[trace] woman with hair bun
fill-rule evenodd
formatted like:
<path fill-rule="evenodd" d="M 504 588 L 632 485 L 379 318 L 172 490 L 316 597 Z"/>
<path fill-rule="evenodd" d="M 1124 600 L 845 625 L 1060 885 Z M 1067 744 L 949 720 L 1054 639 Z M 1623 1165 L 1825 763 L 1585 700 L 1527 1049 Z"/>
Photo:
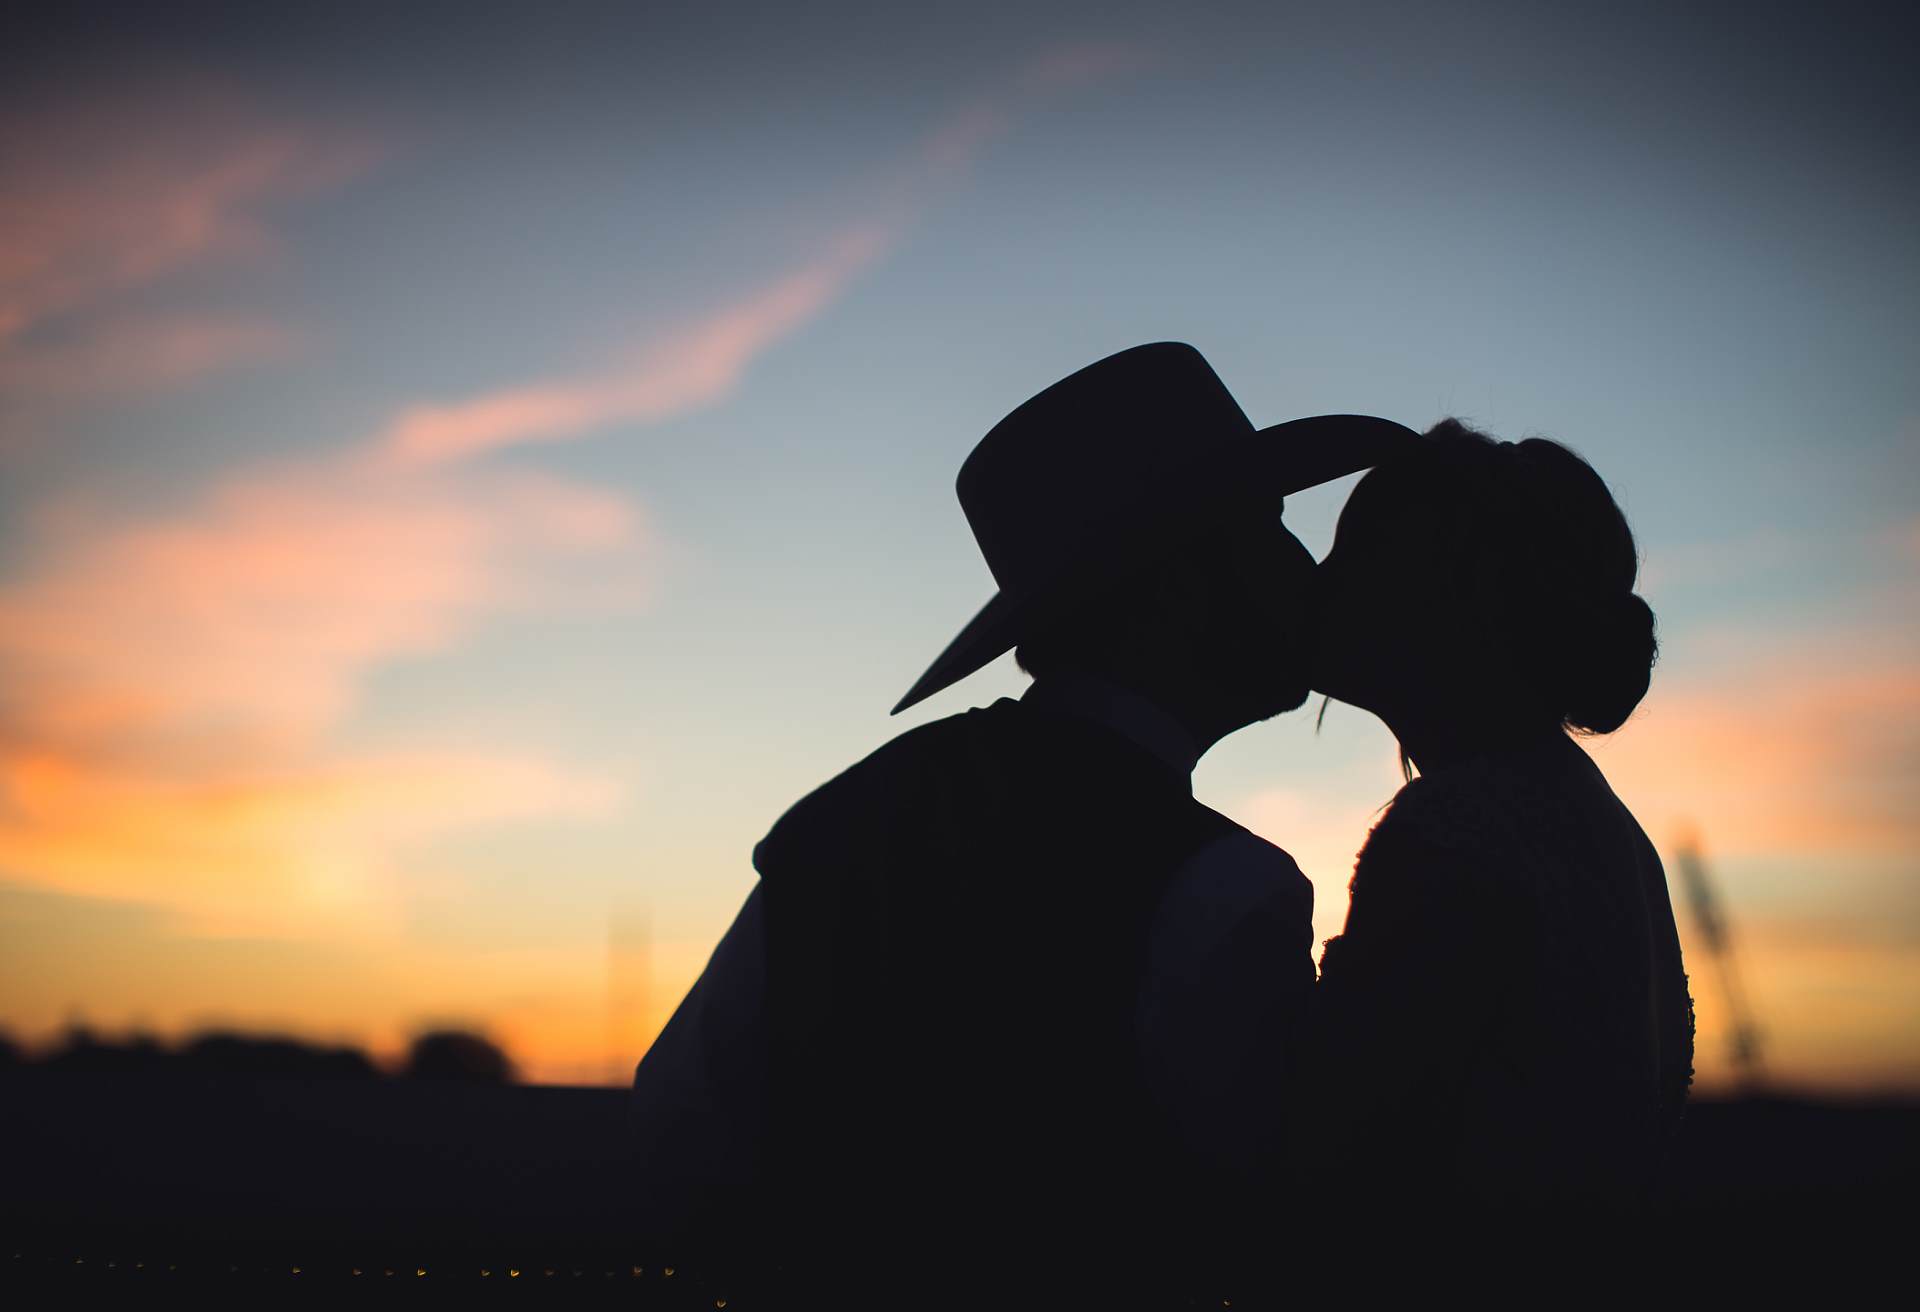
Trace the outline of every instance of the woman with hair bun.
<path fill-rule="evenodd" d="M 1324 949 L 1298 1137 L 1317 1192 L 1443 1218 L 1556 1203 L 1629 1209 L 1653 1197 L 1691 1078 L 1692 1014 L 1664 872 L 1654 847 L 1576 739 L 1621 728 L 1646 693 L 1656 653 L 1653 613 L 1634 591 L 1638 560 L 1629 526 L 1603 481 L 1581 458 L 1554 441 L 1501 442 L 1447 419 L 1415 450 L 1373 469 L 1354 489 L 1318 577 L 1315 688 L 1377 714 L 1397 736 L 1408 781 L 1372 832 L 1356 863 L 1346 926 Z"/>

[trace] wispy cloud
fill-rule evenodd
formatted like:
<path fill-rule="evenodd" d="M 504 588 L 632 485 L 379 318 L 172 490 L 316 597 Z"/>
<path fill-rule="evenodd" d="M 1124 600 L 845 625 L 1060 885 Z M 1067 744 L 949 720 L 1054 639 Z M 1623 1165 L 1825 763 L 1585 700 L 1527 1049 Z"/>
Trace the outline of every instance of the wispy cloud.
<path fill-rule="evenodd" d="M 414 465 L 466 459 L 506 445 L 570 440 L 611 424 L 657 422 L 721 400 L 736 386 L 755 357 L 820 314 L 859 272 L 885 252 L 893 236 L 883 229 L 857 227 L 841 235 L 820 258 L 781 276 L 739 300 L 648 341 L 607 368 L 572 377 L 501 389 L 457 402 L 409 407 L 378 437 L 378 446 L 395 463 Z"/>
<path fill-rule="evenodd" d="M 1131 42 L 1101 42 L 1097 41 L 1064 46 L 1038 57 L 1019 70 L 1017 82 L 1023 92 L 1035 95 L 1053 95 L 1120 78 L 1150 67 L 1154 61 L 1154 55 L 1145 48 Z"/>
<path fill-rule="evenodd" d="M 1059 51 L 1019 69 L 1006 86 L 953 111 L 934 124 L 908 156 L 888 169 L 817 256 L 741 297 L 617 353 L 609 363 L 585 372 L 408 408 L 380 435 L 379 444 L 399 463 L 430 463 L 467 458 L 507 445 L 571 440 L 614 424 L 655 422 L 721 402 L 735 389 L 756 357 L 827 311 L 859 275 L 898 245 L 941 188 L 963 177 L 983 149 L 1048 97 L 1144 67 L 1148 58 L 1132 46 L 1091 45 Z"/>
<path fill-rule="evenodd" d="M 1035 64 L 1001 93 L 942 122 L 812 256 L 578 371 L 496 387 L 465 398 L 402 405 L 369 435 L 299 459 L 235 468 L 169 510 L 134 512 L 63 498 L 42 505 L 0 586 L 0 878 L 76 895 L 144 901 L 204 932 L 311 934 L 337 917 L 379 917 L 406 844 L 440 832 L 527 816 L 590 813 L 613 803 L 611 782 L 533 756 L 418 750 L 369 756 L 340 750 L 333 738 L 371 672 L 395 660 L 451 653 L 492 617 L 550 604 L 557 575 L 583 571 L 630 581 L 611 601 L 630 605 L 643 597 L 649 558 L 641 517 L 629 496 L 487 462 L 504 447 L 576 439 L 616 425 L 648 424 L 726 401 L 762 353 L 814 321 L 903 237 L 921 206 L 1036 97 L 1125 66 L 1115 52 L 1089 51 Z M 0 220 L 0 374 L 63 397 L 190 379 L 226 361 L 284 351 L 290 338 L 267 322 L 241 317 L 130 318 L 123 301 L 139 287 L 270 249 L 269 209 L 349 177 L 371 158 L 365 151 L 267 127 L 203 100 L 151 131 L 119 105 L 19 140 L 31 200 Z"/>
<path fill-rule="evenodd" d="M 0 387 L 16 397 L 27 395 L 43 401 L 61 401 L 157 391 L 184 385 L 230 367 L 286 359 L 299 345 L 299 334 L 283 323 L 263 315 L 235 313 L 178 313 L 108 317 L 92 323 L 83 335 L 20 342 L 11 349 L 0 349 Z"/>
<path fill-rule="evenodd" d="M 328 740 L 370 670 L 397 657 L 447 651 L 487 617 L 537 600 L 553 566 L 584 555 L 638 579 L 643 541 L 635 511 L 622 497 L 537 476 L 476 473 L 407 481 L 374 477 L 361 459 L 254 470 L 231 478 L 176 514 L 110 522 L 72 509 L 44 515 L 28 561 L 0 594 L 0 875 L 89 897 L 136 897 L 172 908 L 200 928 L 247 926 L 252 932 L 316 932 L 325 910 L 369 916 L 387 902 L 381 886 L 403 841 L 465 826 L 607 805 L 611 784 L 536 758 L 423 750 L 375 757 L 337 751 Z"/>
<path fill-rule="evenodd" d="M 363 169 L 375 156 L 365 143 L 263 122 L 257 106 L 212 88 L 171 84 L 9 117 L 0 128 L 0 148 L 8 161 L 9 200 L 0 214 L 0 343 L 53 316 L 67 314 L 216 257 L 256 256 L 274 246 L 263 213 L 274 204 L 338 184 Z"/>
<path fill-rule="evenodd" d="M 175 82 L 64 97 L 56 104 L 19 107 L 0 120 L 0 158 L 5 161 L 7 202 L 0 206 L 0 377 L 17 399 L 44 389 L 65 400 L 96 389 L 109 395 L 147 384 L 170 384 L 227 365 L 283 352 L 291 338 L 254 316 L 189 311 L 166 319 L 124 317 L 126 297 L 163 280 L 269 255 L 276 249 L 270 216 L 283 204 L 339 185 L 364 171 L 379 155 L 367 140 L 348 133 L 273 120 L 255 102 L 219 87 Z"/>
<path fill-rule="evenodd" d="M 1619 733 L 1591 745 L 1594 755 L 1637 814 L 1663 840 L 1684 825 L 1697 825 L 1719 853 L 1799 856 L 1816 859 L 1920 851 L 1920 818 L 1909 803 L 1920 789 L 1920 662 L 1904 620 L 1913 599 L 1888 596 L 1885 621 L 1852 623 L 1784 640 L 1760 631 L 1727 633 L 1690 663 L 1683 649 L 1660 670 L 1646 704 Z"/>
<path fill-rule="evenodd" d="M 311 735 L 341 713 L 357 677 L 383 659 L 444 649 L 480 615 L 526 592 L 541 560 L 634 544 L 639 527 L 636 511 L 624 497 L 537 475 L 475 472 L 456 478 L 400 480 L 384 477 L 359 458 L 292 463 L 233 475 L 178 512 L 117 520 L 69 504 L 45 512 L 25 567 L 0 592 L 0 659 L 15 677 L 9 689 L 31 711 L 97 702 L 99 689 L 127 689 L 191 725 L 260 720 Z"/>

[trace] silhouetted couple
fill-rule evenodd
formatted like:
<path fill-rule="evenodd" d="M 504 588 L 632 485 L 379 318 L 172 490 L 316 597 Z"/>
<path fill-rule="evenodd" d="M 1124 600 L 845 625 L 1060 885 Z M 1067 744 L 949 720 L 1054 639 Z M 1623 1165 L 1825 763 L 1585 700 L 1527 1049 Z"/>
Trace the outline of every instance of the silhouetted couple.
<path fill-rule="evenodd" d="M 1601 478 L 1567 449 L 1544 439 L 1504 444 L 1448 420 L 1424 436 L 1380 418 L 1323 415 L 1256 430 L 1196 350 L 1158 343 L 1111 356 L 1046 389 L 995 426 L 961 467 L 958 496 L 1000 590 L 897 706 L 904 710 L 1011 650 L 1034 681 L 1028 693 L 906 732 L 796 804 L 754 850 L 761 881 L 637 1075 L 644 1227 L 673 1241 L 955 1282 L 1041 1268 L 1062 1279 L 1170 1279 L 1236 1261 L 1298 1266 L 1286 1227 L 1304 1214 L 1362 1208 L 1363 1224 L 1561 1205 L 1633 1206 L 1652 1191 L 1691 1076 L 1691 1013 L 1664 876 L 1653 846 L 1569 733 L 1616 730 L 1646 692 L 1656 647 L 1631 533 Z M 1344 931 L 1313 961 L 1311 887 L 1287 854 L 1192 799 L 1189 776 L 1205 750 L 1239 728 L 1301 706 L 1313 689 L 1375 712 L 1398 736 L 1411 779 L 1364 842 Z M 1284 496 L 1367 468 L 1319 565 L 1281 522 Z"/>

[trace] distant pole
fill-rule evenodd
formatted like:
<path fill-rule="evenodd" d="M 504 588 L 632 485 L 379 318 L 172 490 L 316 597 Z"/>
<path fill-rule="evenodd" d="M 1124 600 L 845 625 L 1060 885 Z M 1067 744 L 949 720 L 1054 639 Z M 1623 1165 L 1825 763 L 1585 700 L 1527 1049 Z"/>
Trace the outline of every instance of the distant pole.
<path fill-rule="evenodd" d="M 1718 984 L 1728 1013 L 1730 1054 L 1741 1089 L 1752 1094 L 1765 1084 L 1760 1031 L 1751 1013 L 1733 949 L 1729 926 L 1706 868 L 1697 837 L 1690 832 L 1683 835 L 1676 849 L 1678 865 L 1698 934 L 1714 960 Z"/>

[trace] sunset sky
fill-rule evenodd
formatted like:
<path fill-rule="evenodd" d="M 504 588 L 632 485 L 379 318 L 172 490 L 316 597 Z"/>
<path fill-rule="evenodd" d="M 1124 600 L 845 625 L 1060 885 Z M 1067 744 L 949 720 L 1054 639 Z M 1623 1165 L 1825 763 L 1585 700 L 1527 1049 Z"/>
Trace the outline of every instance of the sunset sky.
<path fill-rule="evenodd" d="M 424 1021 L 483 1025 L 543 1081 L 624 1079 L 752 887 L 750 848 L 791 801 L 902 729 L 1021 688 L 1009 660 L 893 720 L 885 712 L 992 590 L 952 494 L 958 463 L 995 420 L 1044 385 L 1117 348 L 1167 338 L 1198 345 L 1258 424 L 1338 410 L 1565 440 L 1610 480 L 1639 537 L 1664 648 L 1649 701 L 1595 756 L 1665 854 L 1691 828 L 1723 893 L 1775 1077 L 1820 1090 L 1920 1089 L 1920 184 L 1911 55 L 1889 6 L 1340 4 L 1224 7 L 556 5 L 73 6 L 0 49 L 0 1030 L 43 1043 L 72 1021 L 177 1034 L 207 1022 L 286 1029 L 392 1052 Z M 1339 704 L 1244 731 L 1202 763 L 1197 794 L 1291 851 L 1316 884 L 1318 936 L 1338 933 L 1353 854 L 1398 782 L 1392 739 L 1366 714 Z M 1724 1010 L 1704 954 L 1692 950 L 1703 1087 L 1727 1080 Z M 1294 531 L 1320 555 L 1350 481 L 1288 501 Z"/>

